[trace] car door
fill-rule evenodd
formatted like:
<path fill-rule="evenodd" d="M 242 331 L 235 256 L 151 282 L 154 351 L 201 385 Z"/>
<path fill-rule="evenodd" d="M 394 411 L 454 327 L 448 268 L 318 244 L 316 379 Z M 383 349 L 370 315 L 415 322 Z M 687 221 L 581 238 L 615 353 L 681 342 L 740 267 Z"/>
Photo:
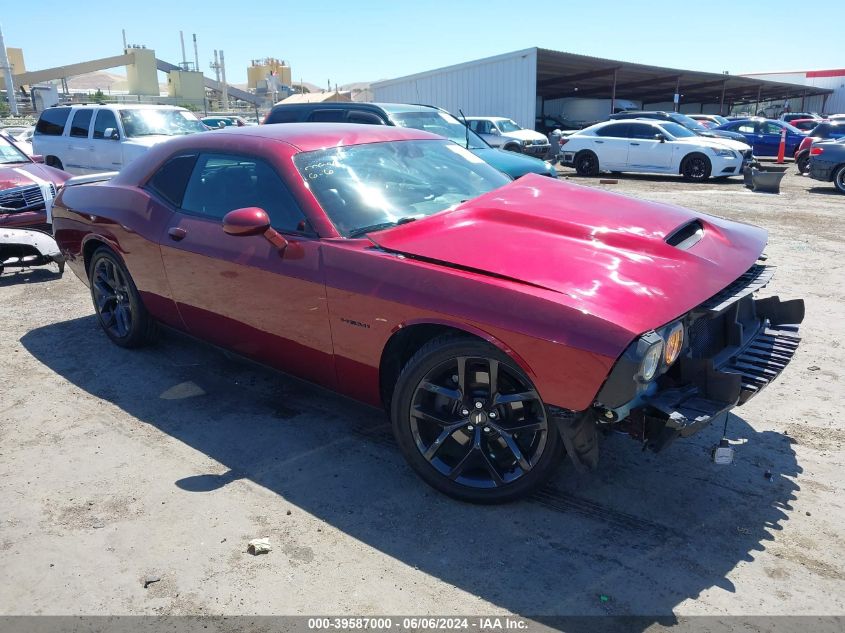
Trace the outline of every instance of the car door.
<path fill-rule="evenodd" d="M 764 156 L 777 156 L 780 142 L 782 127 L 774 122 L 768 121 L 760 121 L 758 124 L 758 135 L 760 150 L 753 152 L 757 155 Z"/>
<path fill-rule="evenodd" d="M 737 132 L 744 135 L 747 143 L 752 146 L 753 154 L 759 156 L 758 147 L 762 147 L 762 136 L 759 132 L 758 126 L 755 121 L 740 121 L 724 128 L 724 129 Z"/>
<path fill-rule="evenodd" d="M 122 167 L 121 137 L 116 117 L 113 111 L 105 108 L 97 110 L 90 142 L 93 148 L 93 154 L 91 158 L 92 168 L 96 171 L 119 171 Z"/>
<path fill-rule="evenodd" d="M 305 217 L 280 176 L 268 162 L 250 155 L 201 153 L 173 158 L 192 162 L 191 174 L 181 198 L 171 202 L 174 212 L 160 240 L 163 261 L 173 297 L 186 328 L 191 334 L 311 381 L 331 387 L 336 381 L 319 239 L 307 230 Z M 263 236 L 233 236 L 223 232 L 222 219 L 228 211 L 246 207 L 261 207 L 269 215 L 272 226 L 286 237 L 288 244 L 283 250 L 273 245 Z"/>
<path fill-rule="evenodd" d="M 629 122 L 619 122 L 610 124 L 601 128 L 595 132 L 595 136 L 590 143 L 591 147 L 598 157 L 601 168 L 613 170 L 624 170 L 627 166 L 629 145 L 628 132 Z"/>
<path fill-rule="evenodd" d="M 630 122 L 628 126 L 629 147 L 627 157 L 627 167 L 633 170 L 642 169 L 661 171 L 668 170 L 672 164 L 675 142 L 667 139 L 662 142 L 656 139 L 655 135 L 663 133 L 659 127 L 648 123 Z"/>
<path fill-rule="evenodd" d="M 92 164 L 94 150 L 89 138 L 91 124 L 93 112 L 92 108 L 82 108 L 77 110 L 72 114 L 67 141 L 67 148 L 66 152 L 67 160 L 63 162 L 65 170 L 74 174 L 85 174 L 95 171 Z"/>

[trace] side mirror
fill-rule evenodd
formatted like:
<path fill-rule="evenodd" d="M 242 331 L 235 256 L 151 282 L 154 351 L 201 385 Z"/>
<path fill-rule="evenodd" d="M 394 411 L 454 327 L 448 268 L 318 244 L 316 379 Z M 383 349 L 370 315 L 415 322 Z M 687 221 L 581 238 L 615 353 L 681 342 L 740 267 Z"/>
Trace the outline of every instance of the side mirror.
<path fill-rule="evenodd" d="M 658 133 L 654 135 L 654 139 L 660 142 L 661 143 L 665 143 L 666 139 L 665 135 L 661 133 Z"/>
<path fill-rule="evenodd" d="M 31 160 L 35 163 L 42 163 L 42 165 L 45 161 L 43 155 L 38 154 L 34 154 L 30 156 Z"/>
<path fill-rule="evenodd" d="M 234 210 L 226 214 L 223 219 L 223 229 L 225 233 L 235 236 L 250 236 L 264 234 L 270 227 L 270 221 L 266 212 L 262 209 L 255 207 L 248 207 Z"/>
<path fill-rule="evenodd" d="M 491 128 L 489 133 L 496 136 L 501 136 L 501 132 L 496 128 L 492 127 L 494 128 Z"/>
<path fill-rule="evenodd" d="M 225 233 L 234 236 L 249 236 L 262 235 L 274 246 L 279 249 L 280 255 L 283 255 L 288 243 L 284 236 L 271 227 L 269 217 L 263 209 L 256 207 L 248 207 L 231 211 L 223 217 L 223 229 Z"/>
<path fill-rule="evenodd" d="M 115 128 L 105 128 L 103 139 L 114 140 L 119 140 L 120 136 L 118 130 Z"/>

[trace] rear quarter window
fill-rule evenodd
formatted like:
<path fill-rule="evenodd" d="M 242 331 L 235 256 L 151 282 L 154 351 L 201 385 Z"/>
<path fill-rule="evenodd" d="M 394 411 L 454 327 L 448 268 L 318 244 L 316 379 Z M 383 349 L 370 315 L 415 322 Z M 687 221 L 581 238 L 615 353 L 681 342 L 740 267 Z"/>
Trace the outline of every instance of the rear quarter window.
<path fill-rule="evenodd" d="M 181 206 L 187 184 L 197 159 L 197 154 L 187 154 L 174 157 L 163 164 L 147 183 L 147 187 L 158 194 L 177 208 Z"/>
<path fill-rule="evenodd" d="M 70 113 L 70 108 L 51 108 L 43 111 L 36 125 L 35 134 L 44 135 L 60 135 L 62 134 Z"/>
<path fill-rule="evenodd" d="M 278 108 L 271 111 L 265 122 L 267 124 L 298 122 L 301 120 L 301 112 L 299 109 L 287 108 Z"/>

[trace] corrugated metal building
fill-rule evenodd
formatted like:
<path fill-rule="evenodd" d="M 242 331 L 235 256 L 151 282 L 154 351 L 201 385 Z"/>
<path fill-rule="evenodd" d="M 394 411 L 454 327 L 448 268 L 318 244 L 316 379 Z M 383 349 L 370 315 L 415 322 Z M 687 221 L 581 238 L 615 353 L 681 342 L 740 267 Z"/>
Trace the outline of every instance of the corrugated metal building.
<path fill-rule="evenodd" d="M 456 114 L 461 110 L 468 116 L 494 114 L 512 117 L 521 127 L 534 128 L 535 100 L 537 76 L 537 49 L 533 48 L 385 81 L 376 82 L 371 85 L 375 102 L 404 103 L 416 103 L 436 105 Z"/>
<path fill-rule="evenodd" d="M 805 85 L 810 87 L 828 89 L 834 91 L 829 95 L 820 95 L 805 97 L 797 97 L 789 100 L 790 110 L 794 112 L 807 111 L 832 114 L 837 113 L 845 113 L 845 69 L 829 69 L 831 70 L 797 71 L 762 73 L 750 73 L 743 76 L 759 79 Z"/>
<path fill-rule="evenodd" d="M 535 128 L 535 118 L 541 114 L 559 115 L 562 104 L 569 100 L 603 100 L 608 114 L 622 100 L 647 109 L 672 109 L 676 106 L 682 112 L 728 112 L 734 104 L 751 104 L 755 108 L 765 101 L 782 100 L 804 94 L 813 95 L 830 93 L 823 88 L 762 80 L 757 78 L 644 65 L 536 48 L 531 48 L 398 78 L 372 83 L 375 102 L 418 103 L 440 106 L 455 114 L 462 110 L 468 116 L 508 116 L 525 128 Z"/>

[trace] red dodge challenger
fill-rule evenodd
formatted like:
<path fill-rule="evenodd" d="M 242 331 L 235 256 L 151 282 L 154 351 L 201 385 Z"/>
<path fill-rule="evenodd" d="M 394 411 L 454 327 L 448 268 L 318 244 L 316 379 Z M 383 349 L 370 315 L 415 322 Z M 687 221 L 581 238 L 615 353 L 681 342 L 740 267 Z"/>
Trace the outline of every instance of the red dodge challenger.
<path fill-rule="evenodd" d="M 332 124 L 293 124 L 222 130 L 214 134 L 187 136 L 158 145 L 108 181 L 64 186 L 54 206 L 54 234 L 71 268 L 91 289 L 95 311 L 107 336 L 118 345 L 135 348 L 151 340 L 158 324 L 178 329 L 351 397 L 388 410 L 400 448 L 414 470 L 435 489 L 472 502 L 500 502 L 523 496 L 549 479 L 565 452 L 578 469 L 595 468 L 601 430 L 622 430 L 655 451 L 718 420 L 770 383 L 790 361 L 798 344 L 797 325 L 804 319 L 803 301 L 751 296 L 771 279 L 773 269 L 760 262 L 767 238 L 764 230 L 672 206 L 637 200 L 534 175 L 513 181 L 457 144 L 425 132 L 397 127 Z"/>

